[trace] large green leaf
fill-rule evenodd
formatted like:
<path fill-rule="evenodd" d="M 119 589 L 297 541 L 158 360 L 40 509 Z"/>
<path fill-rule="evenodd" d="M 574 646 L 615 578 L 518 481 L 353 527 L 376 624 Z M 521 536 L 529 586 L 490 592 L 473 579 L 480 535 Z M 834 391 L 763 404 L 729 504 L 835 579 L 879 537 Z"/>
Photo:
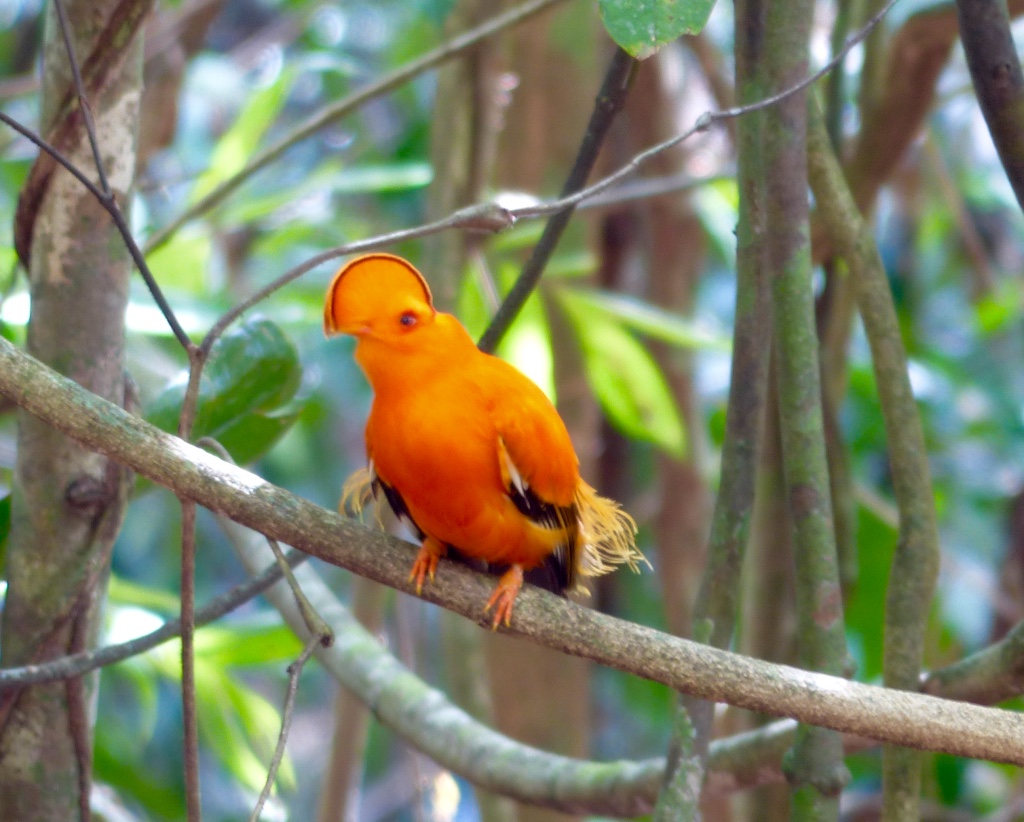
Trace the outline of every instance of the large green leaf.
<path fill-rule="evenodd" d="M 582 347 L 587 378 L 609 420 L 627 435 L 638 439 L 652 442 L 675 456 L 682 456 L 685 450 L 685 432 L 682 420 L 665 378 L 651 355 L 623 326 L 620 321 L 579 296 L 576 290 L 563 289 L 557 294 L 574 326 Z"/>
<path fill-rule="evenodd" d="M 176 289 L 195 294 L 204 293 L 209 286 L 207 273 L 210 269 L 210 262 L 214 243 L 209 233 L 195 228 L 186 228 L 172 236 L 169 242 L 148 255 L 147 262 L 152 273 L 162 287 Z"/>
<path fill-rule="evenodd" d="M 201 738 L 228 771 L 249 790 L 259 791 L 262 787 L 280 723 L 278 710 L 255 691 L 235 681 L 220 668 L 198 657 L 196 663 L 196 689 L 198 722 Z M 287 758 L 282 762 L 281 777 L 290 784 L 294 784 L 294 770 Z"/>
<path fill-rule="evenodd" d="M 632 330 L 666 343 L 686 348 L 701 349 L 729 350 L 731 344 L 727 337 L 713 333 L 681 315 L 660 308 L 652 304 L 628 295 L 573 288 L 571 299 L 590 310 L 618 320 Z"/>
<path fill-rule="evenodd" d="M 203 374 L 193 433 L 194 438 L 209 436 L 216 438 L 240 464 L 251 462 L 267 451 L 294 423 L 301 409 L 296 393 L 302 372 L 295 346 L 275 324 L 262 317 L 253 317 L 229 330 L 215 345 Z M 182 373 L 153 402 L 146 417 L 149 422 L 171 433 L 176 430 L 187 382 L 187 374 Z"/>
<path fill-rule="evenodd" d="M 431 182 L 432 170 L 429 164 L 421 162 L 398 162 L 390 164 L 371 164 L 346 168 L 335 162 L 327 162 L 293 187 L 243 199 L 239 198 L 224 209 L 223 220 L 228 225 L 251 223 L 291 207 L 297 216 L 301 214 L 308 219 L 308 208 L 304 211 L 296 206 L 307 198 L 329 195 L 386 194 L 423 188 Z"/>
<path fill-rule="evenodd" d="M 656 53 L 661 47 L 682 35 L 699 33 L 706 23 L 714 4 L 714 0 L 599 0 L 599 8 L 604 25 L 615 42 L 635 58 L 644 59 Z"/>
<path fill-rule="evenodd" d="M 893 554 L 898 537 L 898 531 L 887 510 L 886 501 L 862 488 L 858 494 L 860 498 L 856 513 L 857 519 L 858 578 L 852 594 L 845 607 L 847 628 L 851 650 L 857 662 L 858 679 L 868 681 L 882 674 L 884 633 L 881 629 L 879 603 L 885 602 Z"/>
<path fill-rule="evenodd" d="M 248 619 L 244 621 L 235 621 L 226 625 L 213 625 L 204 627 L 196 636 L 196 653 L 218 667 L 251 667 L 282 662 L 290 662 L 299 656 L 302 650 L 302 643 L 291 630 L 277 619 L 270 621 Z"/>

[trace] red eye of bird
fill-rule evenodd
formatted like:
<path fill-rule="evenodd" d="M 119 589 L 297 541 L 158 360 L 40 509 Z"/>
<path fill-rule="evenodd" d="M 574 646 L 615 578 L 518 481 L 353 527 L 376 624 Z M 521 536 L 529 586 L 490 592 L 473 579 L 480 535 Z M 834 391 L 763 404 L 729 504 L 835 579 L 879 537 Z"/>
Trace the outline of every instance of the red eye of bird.
<path fill-rule="evenodd" d="M 412 312 L 404 312 L 400 317 L 400 323 L 404 326 L 410 326 L 414 325 L 417 321 L 416 315 Z"/>

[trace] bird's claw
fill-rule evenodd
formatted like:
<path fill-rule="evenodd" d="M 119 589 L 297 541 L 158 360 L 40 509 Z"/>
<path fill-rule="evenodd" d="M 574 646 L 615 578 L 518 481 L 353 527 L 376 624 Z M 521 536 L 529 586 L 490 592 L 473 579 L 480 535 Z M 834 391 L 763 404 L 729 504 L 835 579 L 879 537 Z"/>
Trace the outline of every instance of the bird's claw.
<path fill-rule="evenodd" d="M 511 569 L 502 576 L 484 608 L 484 614 L 488 613 L 493 606 L 495 610 L 491 629 L 495 632 L 500 625 L 510 626 L 514 603 L 523 583 L 523 571 L 518 565 L 514 565 Z"/>
<path fill-rule="evenodd" d="M 427 577 L 433 583 L 439 559 L 446 551 L 443 545 L 428 538 L 421 547 L 415 560 L 408 578 L 407 582 L 415 582 L 416 592 L 418 596 L 422 594 L 422 590 Z"/>

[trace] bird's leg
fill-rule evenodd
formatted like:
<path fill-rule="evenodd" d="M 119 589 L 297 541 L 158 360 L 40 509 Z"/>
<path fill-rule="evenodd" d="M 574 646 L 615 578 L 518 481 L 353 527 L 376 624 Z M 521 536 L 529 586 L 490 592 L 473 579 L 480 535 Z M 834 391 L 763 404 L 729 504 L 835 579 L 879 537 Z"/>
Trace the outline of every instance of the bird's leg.
<path fill-rule="evenodd" d="M 446 554 L 447 550 L 446 546 L 432 537 L 427 536 L 424 540 L 414 562 L 408 581 L 415 581 L 417 595 L 421 594 L 424 583 L 427 577 L 433 581 L 439 559 Z"/>
<path fill-rule="evenodd" d="M 488 601 L 484 610 L 485 614 L 493 607 L 495 607 L 492 629 L 495 630 L 503 622 L 507 627 L 510 623 L 514 603 L 523 583 L 523 570 L 521 565 L 514 564 L 500 579 Z"/>

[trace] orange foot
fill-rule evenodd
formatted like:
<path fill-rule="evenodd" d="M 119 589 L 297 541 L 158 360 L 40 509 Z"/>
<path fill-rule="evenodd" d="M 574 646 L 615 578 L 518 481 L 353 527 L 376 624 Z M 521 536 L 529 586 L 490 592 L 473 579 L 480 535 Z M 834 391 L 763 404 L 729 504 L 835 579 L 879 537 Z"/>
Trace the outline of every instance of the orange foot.
<path fill-rule="evenodd" d="M 514 603 L 523 583 L 523 568 L 516 563 L 502 576 L 488 601 L 484 610 L 486 614 L 493 606 L 495 609 L 492 630 L 496 630 L 499 625 L 503 622 L 506 626 L 510 625 L 511 617 Z"/>
<path fill-rule="evenodd" d="M 445 555 L 447 550 L 445 545 L 431 537 L 427 537 L 423 542 L 415 560 L 408 581 L 415 581 L 417 595 L 421 594 L 424 583 L 427 577 L 433 582 L 439 558 Z"/>

